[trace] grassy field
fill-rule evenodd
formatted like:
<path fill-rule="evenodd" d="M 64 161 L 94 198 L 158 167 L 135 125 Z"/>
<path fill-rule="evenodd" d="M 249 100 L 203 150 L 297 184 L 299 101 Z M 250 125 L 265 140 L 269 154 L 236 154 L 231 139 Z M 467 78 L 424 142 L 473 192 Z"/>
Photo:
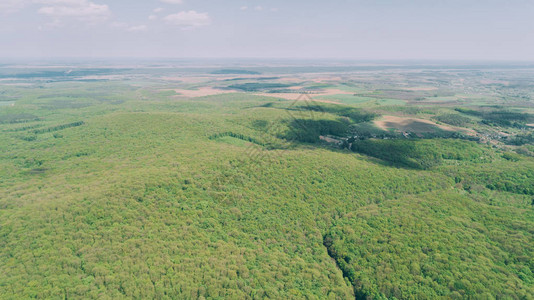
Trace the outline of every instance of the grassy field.
<path fill-rule="evenodd" d="M 307 75 L 300 85 L 319 87 L 308 78 L 325 78 L 323 73 L 255 68 L 247 71 L 188 70 L 113 70 L 122 78 L 97 82 L 83 81 L 89 70 L 70 78 L 35 78 L 32 71 L 23 75 L 6 68 L 0 74 L 9 79 L 0 84 L 0 299 L 54 298 L 93 299 L 153 298 L 162 299 L 462 299 L 531 299 L 534 294 L 534 167 L 532 131 L 523 125 L 532 121 L 531 102 L 503 108 L 502 103 L 520 103 L 506 87 L 492 107 L 466 101 L 454 106 L 426 105 L 425 100 L 411 105 L 405 97 L 391 98 L 400 85 L 431 88 L 437 84 L 425 81 L 427 74 L 370 72 L 340 71 L 341 82 L 319 86 L 322 90 L 347 84 L 343 89 L 357 93 L 388 89 L 387 100 L 342 94 L 317 97 L 343 103 L 337 104 L 254 95 L 258 88 L 265 92 L 291 84 L 287 78 Z M 386 115 L 445 123 L 475 131 L 472 136 L 436 129 L 405 136 L 409 128 L 380 129 L 372 122 Z M 173 89 L 191 89 L 190 77 L 200 78 L 196 88 L 237 86 L 225 76 L 244 77 L 242 91 L 198 97 L 178 96 Z M 448 92 L 460 94 L 470 87 L 479 98 L 496 92 L 478 81 L 476 75 L 465 75 L 466 86 L 454 87 L 450 81 L 458 75 L 437 72 Z M 526 87 L 516 87 L 516 92 L 530 91 Z M 159 80 L 176 76 L 180 81 Z M 276 79 L 254 80 L 254 76 Z"/>

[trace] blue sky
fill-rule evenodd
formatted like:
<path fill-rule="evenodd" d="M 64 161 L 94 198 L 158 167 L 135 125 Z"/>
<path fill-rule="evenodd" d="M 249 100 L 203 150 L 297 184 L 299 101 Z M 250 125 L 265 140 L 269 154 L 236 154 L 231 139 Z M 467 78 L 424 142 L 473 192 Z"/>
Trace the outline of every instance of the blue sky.
<path fill-rule="evenodd" d="M 55 0 L 0 0 L 0 57 L 8 58 L 13 57 L 53 58 L 66 57 L 135 57 L 170 58 L 205 57 L 298 58 L 389 59 L 421 59 L 534 60 L 534 0 L 498 0 L 333 0 L 329 1 L 307 0 L 282 1 L 278 0 Z"/>

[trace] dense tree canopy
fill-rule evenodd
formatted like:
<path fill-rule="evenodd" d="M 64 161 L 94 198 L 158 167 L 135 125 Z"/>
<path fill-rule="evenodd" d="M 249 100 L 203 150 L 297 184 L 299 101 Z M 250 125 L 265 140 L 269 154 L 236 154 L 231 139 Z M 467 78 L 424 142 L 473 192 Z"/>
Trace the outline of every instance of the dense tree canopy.
<path fill-rule="evenodd" d="M 376 114 L 359 108 L 326 106 L 320 109 L 296 109 L 291 102 L 245 94 L 225 94 L 188 100 L 154 92 L 148 87 L 101 83 L 48 83 L 39 88 L 24 88 L 17 106 L 6 109 L 0 117 L 0 299 L 53 298 L 148 299 L 347 299 L 357 297 L 404 299 L 471 298 L 529 299 L 534 293 L 534 213 L 532 203 L 534 191 L 534 160 L 526 155 L 506 153 L 477 142 L 452 139 L 399 139 L 395 135 L 352 141 L 352 151 L 318 141 L 320 135 L 348 136 L 358 130 L 375 134 L 370 122 Z M 79 96 L 83 106 L 72 105 L 57 90 Z M 309 117 L 310 110 L 321 114 Z"/>

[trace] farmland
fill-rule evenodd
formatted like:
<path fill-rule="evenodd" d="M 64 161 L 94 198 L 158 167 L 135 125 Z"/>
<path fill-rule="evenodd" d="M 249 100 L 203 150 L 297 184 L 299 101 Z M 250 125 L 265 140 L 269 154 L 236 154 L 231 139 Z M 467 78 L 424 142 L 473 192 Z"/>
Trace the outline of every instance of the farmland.
<path fill-rule="evenodd" d="M 0 299 L 53 298 L 261 299 L 434 299 L 439 298 L 530 299 L 534 293 L 534 79 L 533 65 L 358 65 L 345 66 L 265 63 L 250 65 L 192 66 L 167 62 L 133 67 L 61 65 L 39 66 L 7 64 L 0 67 Z"/>

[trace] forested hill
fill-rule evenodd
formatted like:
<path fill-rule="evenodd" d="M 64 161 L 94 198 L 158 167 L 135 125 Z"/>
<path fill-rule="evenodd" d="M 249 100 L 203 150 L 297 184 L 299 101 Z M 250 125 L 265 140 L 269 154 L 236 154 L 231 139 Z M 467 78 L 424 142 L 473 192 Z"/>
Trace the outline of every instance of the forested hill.
<path fill-rule="evenodd" d="M 50 82 L 34 87 L 13 88 L 20 100 L 1 111 L 0 141 L 0 299 L 13 299 L 349 299 L 531 299 L 534 294 L 534 159 L 529 156 L 475 141 L 446 137 L 399 139 L 376 137 L 354 140 L 348 149 L 323 141 L 320 136 L 358 131 L 378 117 L 377 109 L 357 109 L 351 106 L 317 109 L 295 109 L 292 101 L 241 93 L 222 94 L 191 99 L 144 83 L 127 84 L 112 82 Z M 66 92 L 78 95 L 75 100 L 63 96 Z"/>

